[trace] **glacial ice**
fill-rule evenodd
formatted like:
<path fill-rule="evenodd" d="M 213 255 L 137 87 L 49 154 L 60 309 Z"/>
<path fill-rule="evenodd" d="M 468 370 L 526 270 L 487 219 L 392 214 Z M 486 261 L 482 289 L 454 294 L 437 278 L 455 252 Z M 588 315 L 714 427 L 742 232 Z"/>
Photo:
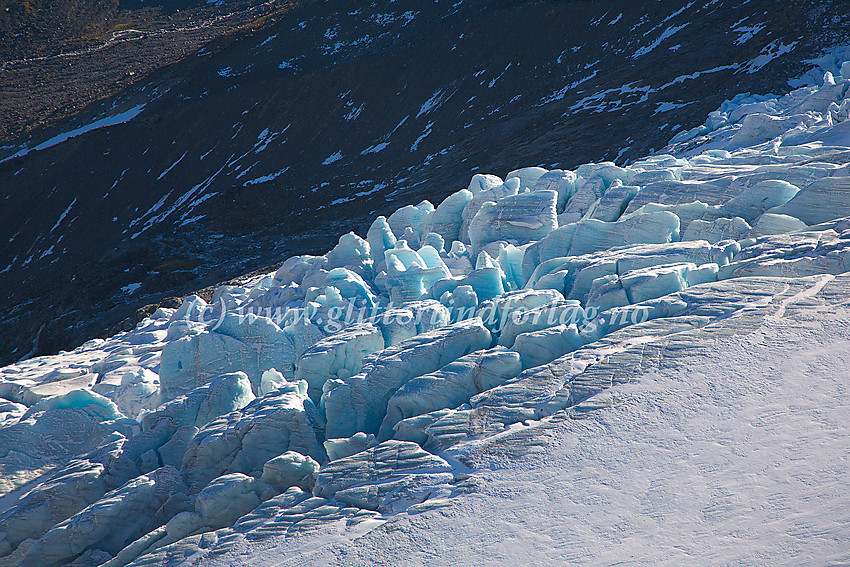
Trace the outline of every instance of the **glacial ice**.
<path fill-rule="evenodd" d="M 155 410 L 162 402 L 159 384 L 159 376 L 151 370 L 146 368 L 141 368 L 136 371 L 129 370 L 123 374 L 120 385 L 111 392 L 111 397 L 120 412 L 128 417 L 136 419 L 145 412 Z"/>
<path fill-rule="evenodd" d="M 850 178 L 846 177 L 829 177 L 815 181 L 804 187 L 792 198 L 785 204 L 769 209 L 769 213 L 787 215 L 798 219 L 808 225 L 814 225 L 841 217 L 850 216 L 850 203 L 846 197 L 850 187 Z"/>
<path fill-rule="evenodd" d="M 462 223 L 459 234 L 459 240 L 465 243 L 470 244 L 470 239 L 469 230 L 471 222 L 484 205 L 489 202 L 494 203 L 504 197 L 512 196 L 517 194 L 519 190 L 521 182 L 518 177 L 495 186 L 482 184 L 479 191 L 470 190 L 473 194 L 473 198 L 467 203 L 462 213 Z M 473 178 L 473 182 L 470 183 L 470 188 L 475 184 L 475 178 Z"/>
<path fill-rule="evenodd" d="M 753 234 L 760 236 L 768 236 L 776 234 L 781 234 L 805 229 L 809 226 L 797 218 L 788 215 L 773 213 L 765 213 L 761 215 L 753 228 Z"/>
<path fill-rule="evenodd" d="M 537 290 L 533 289 L 523 289 L 504 294 L 487 303 L 482 304 L 478 313 L 491 331 L 499 333 L 516 312 L 523 312 L 564 300 L 563 295 L 558 291 L 550 289 Z"/>
<path fill-rule="evenodd" d="M 211 332 L 204 332 L 199 334 L 179 339 L 168 344 L 163 350 L 160 374 L 160 380 L 163 393 L 168 399 L 184 394 L 205 383 L 212 376 L 241 371 L 254 378 L 253 382 L 259 387 L 260 375 L 256 351 L 246 344 L 227 335 Z"/>
<path fill-rule="evenodd" d="M 323 419 L 307 396 L 307 383 L 300 381 L 256 399 L 241 409 L 232 412 L 205 425 L 188 444 L 181 469 L 188 485 L 193 489 L 200 489 L 213 479 L 224 474 L 236 472 L 247 474 L 258 478 L 262 476 L 264 464 L 271 459 L 288 451 L 296 451 L 319 462 L 326 460 L 321 444 Z"/>
<path fill-rule="evenodd" d="M 553 258 L 582 255 L 617 248 L 622 248 L 639 244 L 667 243 L 679 239 L 679 219 L 675 214 L 665 211 L 660 211 L 632 216 L 627 219 L 610 223 L 593 219 L 587 219 L 560 227 L 529 247 L 533 260 L 539 263 Z"/>
<path fill-rule="evenodd" d="M 612 184 L 596 202 L 590 211 L 590 218 L 608 222 L 613 222 L 620 218 L 630 202 L 640 191 L 640 186 L 636 185 L 624 185 L 619 180 L 615 180 Z"/>
<path fill-rule="evenodd" d="M 89 342 L 73 352 L 27 360 L 0 370 L 0 564 L 170 565 L 237 548 L 240 541 L 276 537 L 340 519 L 350 526 L 402 510 L 419 511 L 459 491 L 459 464 L 474 450 L 518 423 L 566 412 L 575 416 L 602 406 L 597 393 L 710 343 L 710 339 L 751 332 L 767 317 L 780 317 L 800 305 L 826 309 L 845 300 L 850 286 L 850 207 L 847 157 L 850 141 L 849 63 L 817 85 L 779 96 L 741 96 L 726 102 L 702 127 L 677 135 L 662 152 L 622 168 L 608 161 L 565 169 L 521 168 L 501 177 L 479 174 L 436 206 L 425 200 L 374 220 L 364 238 L 349 232 L 326 255 L 289 257 L 277 271 L 217 289 L 210 302 L 190 295 L 177 310 L 162 308 L 131 331 Z"/>
<path fill-rule="evenodd" d="M 296 486 L 304 490 L 311 490 L 315 482 L 315 475 L 320 468 L 320 464 L 310 457 L 293 451 L 288 451 L 271 459 L 264 464 L 261 480 L 283 493 L 291 487 Z"/>
<path fill-rule="evenodd" d="M 555 326 L 540 330 L 524 332 L 516 336 L 511 349 L 520 355 L 522 370 L 546 364 L 584 346 L 584 342 L 579 334 L 577 325 L 574 323 Z"/>
<path fill-rule="evenodd" d="M 203 316 L 208 306 L 206 301 L 195 295 L 191 295 L 183 300 L 180 307 L 171 315 L 170 322 L 185 320 L 198 322 L 203 320 Z"/>
<path fill-rule="evenodd" d="M 390 347 L 419 334 L 437 329 L 451 323 L 451 314 L 448 308 L 436 300 L 424 299 L 407 303 L 404 307 L 400 307 L 388 309 L 380 315 L 376 315 L 371 321 L 380 328 L 384 338 L 385 347 Z"/>
<path fill-rule="evenodd" d="M 395 246 L 397 239 L 384 216 L 378 216 L 367 231 L 367 238 L 370 248 L 370 254 L 373 260 L 373 264 L 378 263 L 374 267 L 376 270 L 383 258 L 384 251 Z"/>
<path fill-rule="evenodd" d="M 89 391 L 76 390 L 54 402 L 50 400 L 37 402 L 18 418 L 0 429 L 0 491 L 6 494 L 23 487 L 57 465 L 68 462 L 71 458 L 94 450 L 117 434 L 130 437 L 137 426 L 136 422 L 121 415 L 110 401 Z"/>
<path fill-rule="evenodd" d="M 282 329 L 270 318 L 249 313 L 245 315 L 229 312 L 221 315 L 213 329 L 167 343 L 163 349 L 160 367 L 160 379 L 163 392 L 168 399 L 185 393 L 205 383 L 213 376 L 240 371 L 245 372 L 251 382 L 253 391 L 258 394 L 262 379 L 262 372 L 274 368 L 289 378 L 294 378 L 295 364 L 297 357 L 323 337 L 323 333 L 312 322 L 301 317 Z"/>
<path fill-rule="evenodd" d="M 499 267 L 491 266 L 477 268 L 455 282 L 456 287 L 467 286 L 473 289 L 480 303 L 501 296 L 505 291 L 503 273 Z"/>
<path fill-rule="evenodd" d="M 400 238 L 405 238 L 405 231 L 411 228 L 411 233 L 416 237 L 416 241 L 411 241 L 412 244 L 418 245 L 420 224 L 435 210 L 432 204 L 426 200 L 415 206 L 411 205 L 405 206 L 397 210 L 388 217 L 387 222 L 394 235 Z"/>
<path fill-rule="evenodd" d="M 363 306 L 370 308 L 376 306 L 377 300 L 370 285 L 357 273 L 342 267 L 337 267 L 330 270 L 327 275 L 324 282 L 325 292 L 332 287 L 336 289 L 341 297 L 354 303 L 358 307 Z"/>
<path fill-rule="evenodd" d="M 314 492 L 316 496 L 335 499 L 346 504 L 370 510 L 394 511 L 394 501 L 401 500 L 402 508 L 413 502 L 421 502 L 442 486 L 446 486 L 453 480 L 452 467 L 445 460 L 421 449 L 417 444 L 403 441 L 389 440 L 357 454 L 332 461 L 318 472 Z"/>
<path fill-rule="evenodd" d="M 475 173 L 472 177 L 467 188 L 468 191 L 475 195 L 483 191 L 490 190 L 503 184 L 503 180 L 499 177 L 491 174 L 485 174 Z"/>
<path fill-rule="evenodd" d="M 278 270 L 274 273 L 274 279 L 282 285 L 286 285 L 293 283 L 301 285 L 305 276 L 322 265 L 324 258 L 315 256 L 302 255 L 288 258 Z"/>
<path fill-rule="evenodd" d="M 523 265 L 523 273 L 527 273 L 527 286 L 536 289 L 556 289 L 569 299 L 585 300 L 596 278 L 613 274 L 624 274 L 628 271 L 674 263 L 692 263 L 698 266 L 714 263 L 720 266 L 728 264 L 740 249 L 739 244 L 732 242 L 725 242 L 712 245 L 704 241 L 686 241 L 665 244 L 636 246 L 620 250 L 615 250 L 580 256 L 554 258 L 536 265 L 530 262 L 537 259 L 529 258 L 529 263 Z"/>
<path fill-rule="evenodd" d="M 387 266 L 385 287 L 389 290 L 391 303 L 402 304 L 421 298 L 430 287 L 439 280 L 451 277 L 449 269 L 438 255 L 434 257 L 435 250 L 427 245 L 422 251 L 425 257 L 409 247 L 406 240 L 399 240 L 393 248 L 385 251 L 385 261 Z"/>
<path fill-rule="evenodd" d="M 276 494 L 273 488 L 260 479 L 240 473 L 232 473 L 214 479 L 198 493 L 195 503 L 195 509 L 200 518 L 201 524 L 215 528 L 230 525 L 242 516 L 254 509 L 263 501 L 267 500 Z"/>
<path fill-rule="evenodd" d="M 507 347 L 512 347 L 518 335 L 560 325 L 583 322 L 586 317 L 586 313 L 578 300 L 559 300 L 526 310 L 516 311 L 509 316 L 506 324 L 499 335 L 498 344 Z"/>
<path fill-rule="evenodd" d="M 799 188 L 783 180 L 768 180 L 759 182 L 752 186 L 747 188 L 739 195 L 729 201 L 720 208 L 725 214 L 735 217 L 740 217 L 749 222 L 754 220 L 767 210 L 784 205 L 789 201 L 799 192 Z"/>
<path fill-rule="evenodd" d="M 742 218 L 737 216 L 731 219 L 727 218 L 719 218 L 711 222 L 697 219 L 690 223 L 682 236 L 682 240 L 704 240 L 710 243 L 715 244 L 721 241 L 735 240 L 734 241 L 744 240 L 753 228 Z"/>
<path fill-rule="evenodd" d="M 263 372 L 261 376 L 261 380 L 258 394 L 260 397 L 279 388 L 284 386 L 288 382 L 281 372 L 279 372 L 275 369 L 270 369 Z"/>
<path fill-rule="evenodd" d="M 388 402 L 386 415 L 378 433 L 378 439 L 385 440 L 392 438 L 395 424 L 406 418 L 445 408 L 452 408 L 461 405 L 474 395 L 494 387 L 519 374 L 521 367 L 520 358 L 517 353 L 497 348 L 487 351 L 475 352 L 459 358 L 433 373 L 411 379 L 397 389 Z"/>
<path fill-rule="evenodd" d="M 30 414 L 60 410 L 82 410 L 94 414 L 102 420 L 117 420 L 125 417 L 118 410 L 117 405 L 109 399 L 90 390 L 84 389 L 70 391 L 66 393 L 41 399 L 30 407 L 28 411 L 22 416 L 22 420 Z"/>
<path fill-rule="evenodd" d="M 394 392 L 412 378 L 435 371 L 456 359 L 473 351 L 489 347 L 491 340 L 490 332 L 484 327 L 480 319 L 474 318 L 416 336 L 382 351 L 365 366 L 362 373 L 350 378 L 335 388 L 325 393 L 323 401 L 327 419 L 326 434 L 328 438 L 348 437 L 358 432 L 377 434 L 386 413 L 389 400 Z"/>
<path fill-rule="evenodd" d="M 631 304 L 639 303 L 678 292 L 688 287 L 688 272 L 697 266 L 691 264 L 675 264 L 649 268 L 627 272 L 618 278 Z"/>
<path fill-rule="evenodd" d="M 432 232 L 441 236 L 445 243 L 450 243 L 458 240 L 463 220 L 463 212 L 467 205 L 473 198 L 473 194 L 468 190 L 464 189 L 453 194 L 442 201 L 424 223 L 428 232 Z"/>
<path fill-rule="evenodd" d="M 476 254 L 486 244 L 498 241 L 509 241 L 515 244 L 525 244 L 543 238 L 558 226 L 556 215 L 557 192 L 552 191 L 533 191 L 505 197 L 495 202 L 485 202 L 470 222 L 469 229 L 470 242 Z"/>
<path fill-rule="evenodd" d="M 163 507 L 172 506 L 179 508 L 181 503 L 170 499 L 174 494 L 186 494 L 186 487 L 178 471 L 172 467 L 166 466 L 146 475 L 142 475 L 110 493 L 68 519 L 58 524 L 36 541 L 29 549 L 21 563 L 22 567 L 41 567 L 63 564 L 88 549 L 100 549 L 114 556 L 128 544 L 144 533 L 146 526 L 156 527 L 156 515 Z"/>
<path fill-rule="evenodd" d="M 382 350 L 385 346 L 384 338 L 380 329 L 370 323 L 349 327 L 336 334 L 321 340 L 299 358 L 296 379 L 306 381 L 310 398 L 317 402 L 321 396 L 324 383 L 329 379 L 339 379 L 344 380 L 360 372 L 364 356 Z"/>
<path fill-rule="evenodd" d="M 597 163 L 590 163 L 581 165 L 575 170 L 576 176 L 589 180 L 595 177 L 602 179 L 605 187 L 610 187 L 617 179 L 625 184 L 628 180 L 629 172 L 625 168 L 617 167 L 615 163 L 608 161 Z"/>
<path fill-rule="evenodd" d="M 541 167 L 525 167 L 509 172 L 505 179 L 506 181 L 515 178 L 519 179 L 520 183 L 520 190 L 529 190 L 533 188 L 542 176 L 549 172 L 547 170 Z"/>
<path fill-rule="evenodd" d="M 367 277 L 371 276 L 372 268 L 372 258 L 370 252 L 370 246 L 368 242 L 353 233 L 349 233 L 340 237 L 337 247 L 335 247 L 327 254 L 325 268 L 332 272 L 334 268 L 348 268 L 359 275 Z M 326 281 L 324 285 L 333 285 Z"/>
<path fill-rule="evenodd" d="M 0 541 L 5 541 L 11 548 L 15 548 L 26 540 L 36 540 L 58 523 L 72 516 L 101 497 L 109 490 L 109 486 L 114 480 L 109 477 L 107 466 L 97 460 L 97 456 L 91 455 L 91 459 L 74 459 L 67 465 L 58 469 L 36 487 L 23 495 L 14 507 L 0 515 Z"/>
<path fill-rule="evenodd" d="M 376 437 L 372 434 L 366 434 L 361 431 L 348 438 L 329 439 L 324 442 L 324 446 L 328 455 L 328 459 L 331 461 L 350 456 L 372 447 L 378 444 Z"/>
<path fill-rule="evenodd" d="M 247 376 L 243 371 L 220 376 L 182 396 L 165 403 L 156 411 L 145 414 L 140 421 L 144 430 L 154 430 L 163 420 L 175 429 L 188 426 L 202 427 L 214 419 L 242 408 L 255 399 Z"/>
<path fill-rule="evenodd" d="M 568 200 L 576 192 L 577 175 L 572 171 L 557 169 L 553 169 L 541 175 L 531 189 L 533 191 L 552 190 L 558 194 L 556 208 L 558 213 L 562 213 Z"/>
<path fill-rule="evenodd" d="M 567 202 L 565 208 L 558 217 L 559 224 L 563 225 L 576 222 L 580 220 L 592 210 L 602 197 L 606 189 L 606 185 L 604 181 L 601 177 L 596 176 L 584 181 L 577 189 Z M 578 180 L 581 182 L 584 178 L 579 176 Z"/>

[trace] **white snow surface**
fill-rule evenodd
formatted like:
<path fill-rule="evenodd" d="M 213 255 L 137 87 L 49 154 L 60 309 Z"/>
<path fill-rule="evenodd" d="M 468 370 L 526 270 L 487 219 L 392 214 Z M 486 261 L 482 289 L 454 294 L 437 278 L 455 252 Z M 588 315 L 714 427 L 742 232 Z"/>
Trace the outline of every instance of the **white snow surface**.
<path fill-rule="evenodd" d="M 850 362 L 850 308 L 802 323 L 773 316 L 747 338 L 717 344 L 709 355 L 687 358 L 676 368 L 647 373 L 633 383 L 613 387 L 603 395 L 610 406 L 573 420 L 560 415 L 519 429 L 527 433 L 537 430 L 544 443 L 522 458 L 505 458 L 498 445 L 511 443 L 517 432 L 482 442 L 493 447 L 480 466 L 480 491 L 454 499 L 450 507 L 398 517 L 363 537 L 344 537 L 336 530 L 282 539 L 269 548 L 247 546 L 209 565 L 255 566 L 288 565 L 493 565 L 717 565 L 844 564 L 848 559 L 850 493 L 850 389 L 846 388 Z"/>

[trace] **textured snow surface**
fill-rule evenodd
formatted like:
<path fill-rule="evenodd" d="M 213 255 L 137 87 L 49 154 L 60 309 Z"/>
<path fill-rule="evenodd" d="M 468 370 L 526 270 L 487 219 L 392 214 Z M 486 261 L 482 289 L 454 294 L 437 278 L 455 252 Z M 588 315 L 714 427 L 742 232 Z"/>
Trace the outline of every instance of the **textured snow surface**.
<path fill-rule="evenodd" d="M 375 220 L 364 237 L 349 232 L 326 255 L 289 257 L 278 271 L 216 290 L 210 301 L 188 296 L 179 309 L 160 309 L 130 332 L 88 342 L 73 352 L 28 360 L 0 369 L 0 565 L 277 565 L 282 555 L 297 564 L 382 562 L 392 564 L 500 562 L 694 564 L 846 563 L 848 456 L 847 374 L 850 352 L 850 76 L 843 71 L 781 97 L 740 96 L 712 114 L 704 127 L 677 136 L 666 151 L 623 167 L 610 162 L 581 165 L 572 171 L 525 167 L 501 177 L 479 173 L 439 205 L 424 201 Z M 445 101 L 437 91 L 421 113 Z"/>
<path fill-rule="evenodd" d="M 714 343 L 705 353 L 680 360 L 677 365 L 647 372 L 631 383 L 613 387 L 598 401 L 605 408 L 563 415 L 516 429 L 467 449 L 480 455 L 478 491 L 452 500 L 452 507 L 402 516 L 361 538 L 347 538 L 331 528 L 312 535 L 275 540 L 274 548 L 243 547 L 250 554 L 232 553 L 209 565 L 315 565 L 319 564 L 456 565 L 491 564 L 686 565 L 847 564 L 850 498 L 845 490 L 850 480 L 850 392 L 847 387 L 847 370 L 850 366 L 850 309 L 831 313 L 818 312 L 802 320 L 786 312 L 783 318 L 769 318 L 752 335 Z"/>

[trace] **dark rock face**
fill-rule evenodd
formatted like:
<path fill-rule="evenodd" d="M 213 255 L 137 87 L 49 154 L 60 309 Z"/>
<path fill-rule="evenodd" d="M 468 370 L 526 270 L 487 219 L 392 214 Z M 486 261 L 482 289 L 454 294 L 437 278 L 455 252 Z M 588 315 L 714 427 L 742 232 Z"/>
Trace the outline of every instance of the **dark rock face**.
<path fill-rule="evenodd" d="M 426 4 L 407 0 L 360 3 L 334 1 L 266 5 L 250 26 L 237 17 L 200 49 L 170 66 L 164 64 L 198 43 L 167 35 L 156 53 L 174 53 L 143 68 L 150 73 L 130 84 L 104 88 L 97 70 L 112 69 L 111 49 L 98 50 L 74 81 L 118 94 L 90 105 L 70 119 L 34 132 L 25 147 L 7 137 L 0 149 L 0 363 L 73 347 L 93 336 L 121 329 L 123 320 L 151 310 L 144 307 L 285 259 L 289 254 L 327 251 L 341 233 L 353 230 L 365 235 L 365 223 L 402 205 L 428 199 L 436 203 L 465 184 L 474 171 L 504 174 L 517 167 L 535 165 L 569 167 L 582 162 L 616 159 L 619 163 L 662 147 L 675 132 L 701 123 L 707 113 L 738 92 L 776 92 L 789 89 L 785 79 L 823 48 L 846 41 L 850 2 L 756 2 L 733 8 L 717 3 L 655 2 L 651 11 L 627 2 L 440 1 Z M 54 87 L 23 87 L 26 95 L 36 100 Z M 60 84 L 65 76 L 49 71 L 44 85 Z M 54 137 L 76 131 L 82 134 L 51 146 Z M 19 132 L 36 123 L 24 117 L 15 123 Z M 13 66 L 0 69 L 0 80 L 7 80 Z"/>
<path fill-rule="evenodd" d="M 84 108 L 87 104 L 125 89 L 152 71 L 179 60 L 211 39 L 282 9 L 278 3 L 259 0 L 233 0 L 209 3 L 201 0 L 32 0 L 0 0 L 0 91 L 4 95 L 0 100 L 0 138 L 28 140 L 37 129 L 53 125 Z"/>

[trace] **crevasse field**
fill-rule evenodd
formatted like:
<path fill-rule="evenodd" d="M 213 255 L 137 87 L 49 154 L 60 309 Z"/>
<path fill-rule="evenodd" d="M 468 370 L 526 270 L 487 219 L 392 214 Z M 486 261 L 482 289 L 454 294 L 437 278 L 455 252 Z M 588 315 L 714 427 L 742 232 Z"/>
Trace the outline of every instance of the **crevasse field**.
<path fill-rule="evenodd" d="M 850 215 L 850 50 L 818 60 L 817 83 L 782 96 L 738 96 L 710 115 L 704 126 L 677 135 L 662 152 L 624 167 L 609 162 L 585 164 L 572 171 L 524 167 L 502 177 L 477 173 L 464 188 L 437 205 L 424 201 L 376 219 L 366 235 L 347 234 L 324 256 L 293 256 L 275 273 L 217 290 L 211 302 L 192 296 L 177 310 L 161 309 L 130 332 L 90 341 L 72 352 L 27 360 L 0 370 L 0 565 L 49 566 L 417 564 L 850 565 Z"/>

